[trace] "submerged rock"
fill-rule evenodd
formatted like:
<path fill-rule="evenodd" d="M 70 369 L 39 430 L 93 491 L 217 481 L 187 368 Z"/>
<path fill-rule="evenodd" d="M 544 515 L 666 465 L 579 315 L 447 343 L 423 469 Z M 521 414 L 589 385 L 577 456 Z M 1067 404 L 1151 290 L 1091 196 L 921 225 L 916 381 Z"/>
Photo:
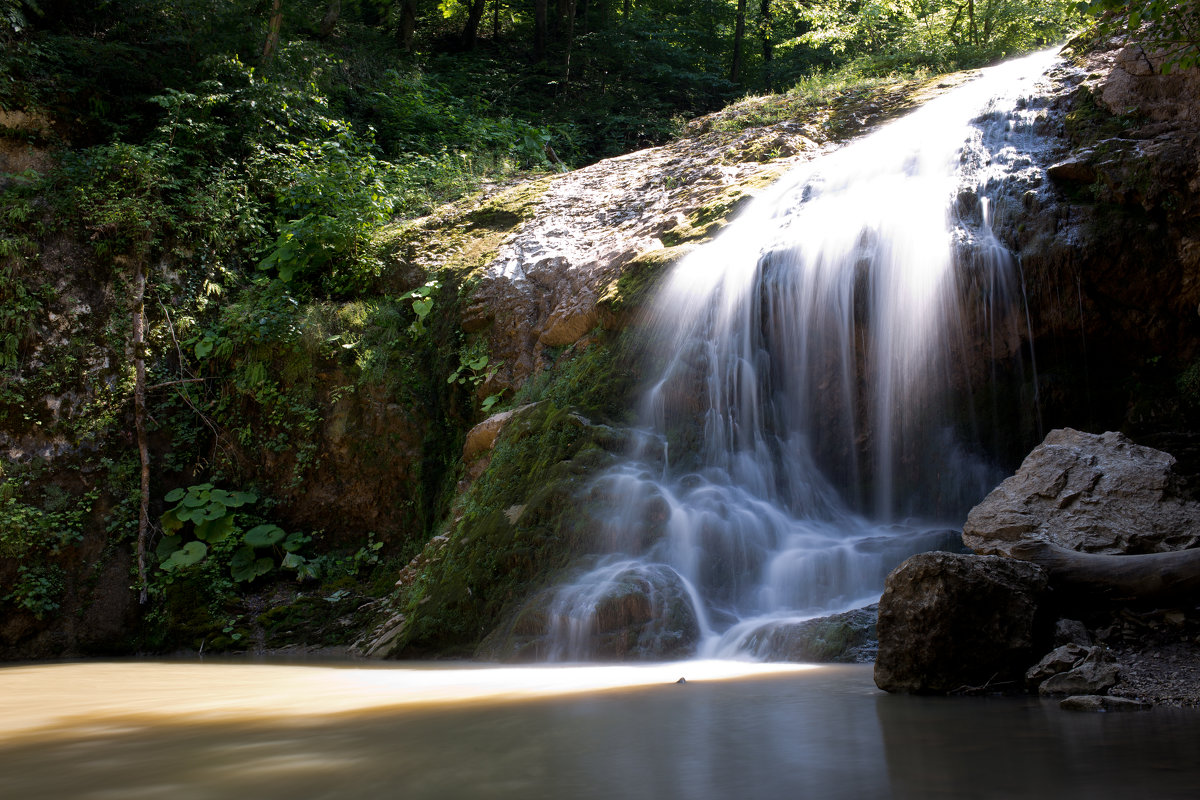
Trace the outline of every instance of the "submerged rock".
<path fill-rule="evenodd" d="M 875 605 L 829 616 L 796 622 L 786 621 L 766 624 L 746 638 L 743 650 L 769 661 L 864 663 L 874 659 L 877 648 L 876 624 L 879 606 Z"/>
<path fill-rule="evenodd" d="M 874 671 L 876 685 L 887 691 L 938 694 L 970 691 L 1019 684 L 1033 658 L 1035 619 L 1047 579 L 1045 571 L 1036 565 L 995 556 L 975 556 L 936 552 L 913 556 L 889 575 L 879 606 L 879 650 Z"/>
<path fill-rule="evenodd" d="M 981 554 L 1007 554 L 1017 542 L 1042 541 L 1085 552 L 1111 554 L 1160 552 L 1188 548 L 1200 543 L 1200 504 L 1182 497 L 1180 480 L 1173 470 L 1175 459 L 1167 453 L 1132 443 L 1125 435 L 1113 432 L 1097 435 L 1066 428 L 1053 431 L 1032 451 L 1015 474 L 1000 485 L 969 513 L 963 532 L 963 542 Z"/>
<path fill-rule="evenodd" d="M 1153 706 L 1138 700 L 1127 698 L 1102 695 L 1078 695 L 1065 698 L 1059 703 L 1059 707 L 1065 710 L 1074 711 L 1106 712 L 1137 711 L 1149 710 Z"/>

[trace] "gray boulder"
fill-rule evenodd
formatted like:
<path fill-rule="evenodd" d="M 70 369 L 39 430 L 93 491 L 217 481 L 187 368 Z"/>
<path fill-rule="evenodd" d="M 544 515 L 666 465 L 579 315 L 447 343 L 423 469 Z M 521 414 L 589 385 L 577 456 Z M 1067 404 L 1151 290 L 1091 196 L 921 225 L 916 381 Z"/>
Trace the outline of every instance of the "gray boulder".
<path fill-rule="evenodd" d="M 1086 660 L 1069 671 L 1051 676 L 1041 683 L 1038 689 L 1040 695 L 1102 695 L 1120 680 L 1120 667 L 1115 664 Z"/>
<path fill-rule="evenodd" d="M 1010 554 L 1013 544 L 1030 541 L 1046 542 L 1074 550 L 1100 554 L 1151 553 L 1185 549 L 1200 543 L 1200 504 L 1182 497 L 1180 480 L 1173 470 L 1175 459 L 1167 453 L 1135 444 L 1120 433 L 1089 434 L 1067 428 L 1052 431 L 1027 457 L 1017 472 L 994 490 L 970 512 L 963 529 L 963 542 L 978 554 Z"/>
<path fill-rule="evenodd" d="M 876 685 L 887 691 L 942 694 L 1021 684 L 1028 666 L 1034 661 L 1035 619 L 1047 581 L 1045 570 L 1033 564 L 996 556 L 977 556 L 935 552 L 912 556 L 889 575 L 880 603 L 878 624 L 879 648 L 874 673 Z"/>
<path fill-rule="evenodd" d="M 1039 662 L 1028 670 L 1025 677 L 1026 685 L 1032 689 L 1036 689 L 1046 680 L 1055 675 L 1069 671 L 1082 661 L 1089 654 L 1089 649 L 1075 644 L 1066 644 L 1055 649 L 1042 658 Z"/>

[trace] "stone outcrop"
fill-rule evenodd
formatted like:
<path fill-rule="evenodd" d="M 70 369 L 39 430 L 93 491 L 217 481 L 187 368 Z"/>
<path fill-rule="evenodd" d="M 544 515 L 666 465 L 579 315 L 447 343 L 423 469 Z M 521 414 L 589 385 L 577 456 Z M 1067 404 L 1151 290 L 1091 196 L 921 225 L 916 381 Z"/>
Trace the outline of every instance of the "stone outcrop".
<path fill-rule="evenodd" d="M 879 607 L 879 650 L 874 671 L 876 684 L 884 690 L 917 693 L 950 693 L 1009 687 L 1022 681 L 1027 668 L 1035 659 L 1035 635 L 1041 596 L 1047 585 L 1047 574 L 1038 566 L 997 556 L 975 556 L 938 552 L 915 555 L 890 574 Z"/>
<path fill-rule="evenodd" d="M 970 512 L 963 530 L 963 543 L 980 554 L 1007 554 L 1018 542 L 1037 541 L 1091 553 L 1154 553 L 1189 548 L 1200 542 L 1200 504 L 1184 497 L 1182 481 L 1174 472 L 1175 459 L 1169 454 L 1135 444 L 1120 433 L 1090 434 L 1070 429 L 1053 430 L 1029 455 L 1018 470 Z"/>
<path fill-rule="evenodd" d="M 878 604 L 830 616 L 795 622 L 781 622 L 771 623 L 760 628 L 744 641 L 744 649 L 757 657 L 771 661 L 834 663 L 862 663 L 874 660 L 877 650 L 877 632 Z"/>

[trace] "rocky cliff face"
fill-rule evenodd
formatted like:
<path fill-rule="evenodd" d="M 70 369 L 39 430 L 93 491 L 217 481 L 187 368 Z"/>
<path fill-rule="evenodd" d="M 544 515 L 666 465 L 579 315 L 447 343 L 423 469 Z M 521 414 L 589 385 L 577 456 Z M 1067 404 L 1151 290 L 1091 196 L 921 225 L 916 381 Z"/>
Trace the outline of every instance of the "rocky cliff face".
<path fill-rule="evenodd" d="M 1024 442 L 1012 441 L 1008 457 L 1018 459 L 1043 430 L 1065 424 L 1099 430 L 1120 429 L 1175 453 L 1192 469 L 1191 430 L 1196 429 L 1196 366 L 1200 353 L 1200 180 L 1200 70 L 1159 74 L 1159 60 L 1136 47 L 1113 43 L 1073 57 L 1069 66 L 1054 73 L 1053 85 L 1042 102 L 1042 129 L 1052 144 L 1034 166 L 1033 186 L 1016 186 L 996 201 L 995 229 L 1021 261 L 1028 312 L 1027 336 L 1033 343 L 1041 426 L 1028 425 Z"/>

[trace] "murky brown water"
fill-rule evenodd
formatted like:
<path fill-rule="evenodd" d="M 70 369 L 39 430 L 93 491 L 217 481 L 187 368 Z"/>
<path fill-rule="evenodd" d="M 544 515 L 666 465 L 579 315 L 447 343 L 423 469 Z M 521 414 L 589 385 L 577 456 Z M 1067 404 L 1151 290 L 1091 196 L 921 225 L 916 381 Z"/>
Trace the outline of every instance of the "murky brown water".
<path fill-rule="evenodd" d="M 1196 797 L 1200 776 L 1200 713 L 1162 710 L 1137 714 L 1072 714 L 1035 699 L 940 699 L 888 696 L 874 689 L 869 667 L 824 667 L 802 670 L 786 666 L 694 663 L 640 667 L 558 667 L 488 669 L 475 666 L 346 667 L 232 663 L 126 663 L 19 666 L 0 669 L 0 798 L 172 798 L 690 798 L 823 798 Z"/>

